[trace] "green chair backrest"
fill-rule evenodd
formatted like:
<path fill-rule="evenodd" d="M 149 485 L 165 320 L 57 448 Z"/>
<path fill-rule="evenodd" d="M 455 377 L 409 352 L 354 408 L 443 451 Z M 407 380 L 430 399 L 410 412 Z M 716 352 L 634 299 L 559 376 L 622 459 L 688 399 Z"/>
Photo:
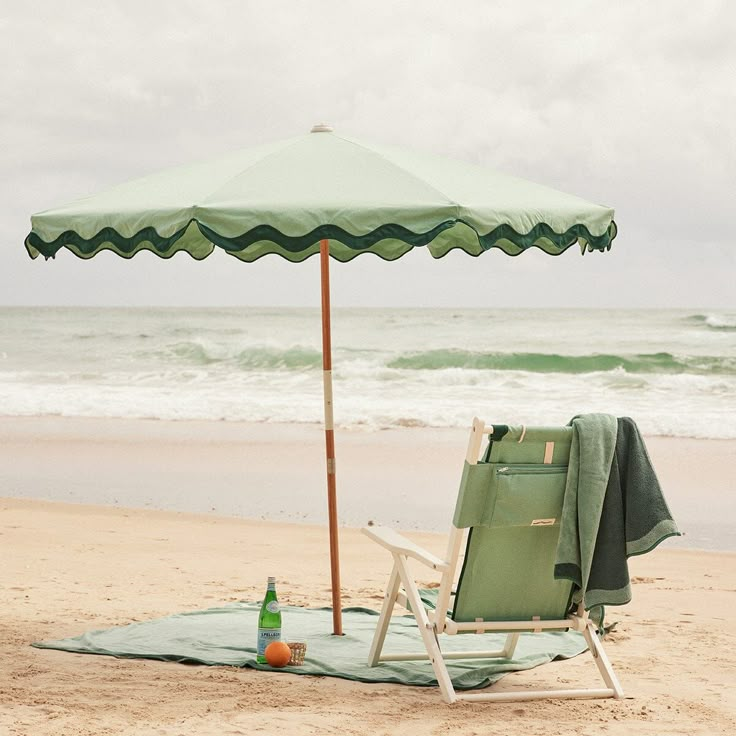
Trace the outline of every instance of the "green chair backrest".
<path fill-rule="evenodd" d="M 454 621 L 489 621 L 552 620 L 565 619 L 570 605 L 573 584 L 568 581 L 554 580 L 553 572 L 570 450 L 572 431 L 569 427 L 504 427 L 495 427 L 483 460 L 475 464 L 465 464 L 453 522 L 456 528 L 469 528 L 465 557 L 456 592 L 453 614 Z"/>

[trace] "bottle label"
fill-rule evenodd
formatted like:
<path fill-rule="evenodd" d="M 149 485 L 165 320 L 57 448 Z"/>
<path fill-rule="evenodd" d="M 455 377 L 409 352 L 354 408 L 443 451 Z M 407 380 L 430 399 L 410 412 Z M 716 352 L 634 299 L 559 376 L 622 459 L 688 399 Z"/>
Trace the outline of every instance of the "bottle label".
<path fill-rule="evenodd" d="M 281 628 L 271 629 L 258 628 L 257 649 L 257 656 L 263 657 L 267 646 L 272 642 L 281 640 Z"/>
<path fill-rule="evenodd" d="M 278 613 L 280 610 L 280 606 L 278 600 L 273 600 L 268 602 L 266 606 L 267 611 L 271 613 Z"/>

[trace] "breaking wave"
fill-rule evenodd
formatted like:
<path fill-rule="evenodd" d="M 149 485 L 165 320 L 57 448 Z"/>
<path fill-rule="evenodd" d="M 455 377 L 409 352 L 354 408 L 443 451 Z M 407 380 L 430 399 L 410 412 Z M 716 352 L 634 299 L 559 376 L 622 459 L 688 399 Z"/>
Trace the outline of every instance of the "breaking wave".
<path fill-rule="evenodd" d="M 466 369 L 477 370 L 521 371 L 541 373 L 562 373 L 575 374 L 618 371 L 634 374 L 678 374 L 687 373 L 703 375 L 732 374 L 736 369 L 736 359 L 725 357 L 695 356 L 676 356 L 667 352 L 630 355 L 603 354 L 583 355 L 568 355 L 537 353 L 504 353 L 492 352 L 486 353 L 457 350 L 434 350 L 403 355 L 395 358 L 388 363 L 389 368 L 416 370 Z"/>
<path fill-rule="evenodd" d="M 696 314 L 688 317 L 686 321 L 693 323 L 705 325 L 708 328 L 715 330 L 732 331 L 736 331 L 736 316 L 716 314 Z"/>

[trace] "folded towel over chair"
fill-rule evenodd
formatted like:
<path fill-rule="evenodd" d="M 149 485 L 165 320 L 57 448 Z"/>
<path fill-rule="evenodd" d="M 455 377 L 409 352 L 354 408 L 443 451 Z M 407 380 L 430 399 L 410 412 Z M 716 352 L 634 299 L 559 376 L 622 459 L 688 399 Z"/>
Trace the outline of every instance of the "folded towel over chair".
<path fill-rule="evenodd" d="M 627 558 L 648 552 L 666 538 L 680 534 L 665 501 L 643 440 L 634 421 L 627 417 L 617 419 L 606 414 L 588 414 L 571 419 L 573 435 L 555 566 L 555 578 L 572 580 L 576 587 L 573 599 L 576 603 L 583 599 L 586 609 L 602 605 L 622 605 L 632 600 Z"/>

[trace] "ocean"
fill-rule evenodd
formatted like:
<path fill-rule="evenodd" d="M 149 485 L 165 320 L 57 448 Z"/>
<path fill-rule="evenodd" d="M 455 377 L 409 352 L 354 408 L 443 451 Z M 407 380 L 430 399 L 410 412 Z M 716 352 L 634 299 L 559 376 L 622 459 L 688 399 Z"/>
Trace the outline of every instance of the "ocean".
<path fill-rule="evenodd" d="M 333 309 L 333 370 L 335 386 L 335 419 L 337 427 L 370 430 L 400 426 L 466 427 L 474 414 L 492 423 L 565 424 L 575 413 L 603 412 L 634 417 L 645 435 L 736 439 L 736 312 L 697 310 L 606 310 L 578 309 Z M 321 334 L 318 308 L 62 308 L 0 308 L 0 416 L 46 415 L 274 422 L 320 422 L 322 417 Z"/>

